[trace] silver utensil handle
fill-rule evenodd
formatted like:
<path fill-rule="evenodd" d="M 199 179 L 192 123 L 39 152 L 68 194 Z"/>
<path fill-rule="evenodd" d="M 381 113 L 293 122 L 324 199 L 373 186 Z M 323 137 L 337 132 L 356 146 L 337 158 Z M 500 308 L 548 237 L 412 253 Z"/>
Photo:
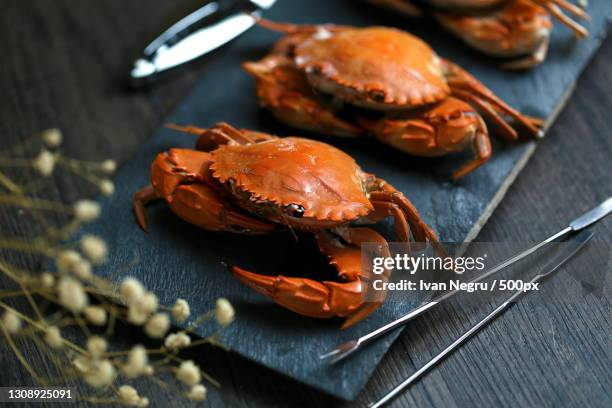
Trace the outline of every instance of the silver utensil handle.
<path fill-rule="evenodd" d="M 569 224 L 573 231 L 578 231 L 587 227 L 600 220 L 608 215 L 612 212 L 612 197 L 609 198 L 596 207 L 576 219 Z"/>

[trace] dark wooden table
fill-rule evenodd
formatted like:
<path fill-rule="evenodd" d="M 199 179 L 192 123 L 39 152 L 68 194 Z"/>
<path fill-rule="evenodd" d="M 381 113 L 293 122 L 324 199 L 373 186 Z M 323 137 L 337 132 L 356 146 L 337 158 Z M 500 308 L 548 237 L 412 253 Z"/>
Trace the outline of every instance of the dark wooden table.
<path fill-rule="evenodd" d="M 63 128 L 66 138 L 63 150 L 82 159 L 116 158 L 120 162 L 129 158 L 188 91 L 198 77 L 198 65 L 189 68 L 182 76 L 146 92 L 133 93 L 121 86 L 131 55 L 160 27 L 190 6 L 189 1 L 135 0 L 3 0 L 0 15 L 0 137 L 3 147 L 47 127 Z M 518 305 L 489 327 L 489 334 L 475 338 L 396 402 L 397 406 L 612 406 L 612 298 L 608 289 L 600 298 L 589 297 L 579 304 L 533 307 Z M 510 241 L 535 242 L 612 193 L 612 78 L 609 65 L 612 58 L 612 39 L 607 40 L 577 85 L 577 90 L 552 129 L 479 236 L 479 241 Z M 193 355 L 222 381 L 223 387 L 210 393 L 210 406 L 322 406 L 353 405 L 337 401 L 229 353 L 206 349 Z M 431 314 L 429 320 L 419 320 L 403 333 L 382 362 L 356 404 L 363 405 L 403 379 L 484 314 L 482 310 L 471 313 L 443 307 Z M 33 384 L 31 378 L 5 346 L 0 348 L 0 386 Z M 156 406 L 181 403 L 176 399 L 151 386 L 141 390 Z M 612 218 L 596 226 L 599 243 L 612 243 Z M 57 183 L 55 194 L 69 202 L 77 193 L 69 183 Z M 22 233 L 19 221 L 2 216 L 2 234 Z M 45 370 L 44 359 L 34 347 L 25 351 L 29 359 Z M 582 257 L 580 267 L 588 271 L 592 260 Z M 124 328 L 126 338 L 137 335 Z"/>

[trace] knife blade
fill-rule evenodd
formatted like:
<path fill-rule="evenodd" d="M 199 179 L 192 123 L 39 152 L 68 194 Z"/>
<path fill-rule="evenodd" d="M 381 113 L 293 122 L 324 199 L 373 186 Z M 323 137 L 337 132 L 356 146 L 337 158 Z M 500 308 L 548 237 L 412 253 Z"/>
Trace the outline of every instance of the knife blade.
<path fill-rule="evenodd" d="M 131 84 L 138 86 L 154 81 L 159 74 L 184 64 L 210 52 L 225 44 L 251 28 L 256 23 L 256 19 L 263 11 L 273 6 L 276 0 L 240 0 L 230 1 L 217 0 L 211 1 L 174 24 L 155 39 L 147 46 L 140 57 L 136 60 L 130 73 Z"/>

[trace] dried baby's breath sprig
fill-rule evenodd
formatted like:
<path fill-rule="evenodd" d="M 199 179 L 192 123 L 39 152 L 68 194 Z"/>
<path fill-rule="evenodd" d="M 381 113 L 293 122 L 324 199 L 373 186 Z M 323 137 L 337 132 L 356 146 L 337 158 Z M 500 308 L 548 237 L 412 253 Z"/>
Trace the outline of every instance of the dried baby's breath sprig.
<path fill-rule="evenodd" d="M 233 322 L 235 316 L 235 312 L 233 307 L 227 299 L 223 298 L 219 298 L 216 302 L 215 313 L 215 318 L 222 327 L 226 327 Z"/>
<path fill-rule="evenodd" d="M 120 292 L 123 299 L 128 305 L 132 304 L 143 296 L 145 292 L 144 288 L 140 281 L 135 278 L 131 277 L 126 277 L 122 282 L 120 288 Z"/>
<path fill-rule="evenodd" d="M 127 385 L 121 385 L 118 390 L 118 399 L 120 403 L 128 406 L 141 407 L 146 407 L 149 403 L 148 399 L 139 395 L 136 389 L 131 386 Z"/>
<path fill-rule="evenodd" d="M 80 200 L 75 203 L 74 207 L 74 211 L 76 219 L 82 222 L 90 222 L 96 220 L 100 215 L 101 209 L 98 203 L 94 201 L 88 200 Z"/>
<path fill-rule="evenodd" d="M 148 358 L 146 350 L 142 345 L 136 345 L 130 350 L 126 364 L 122 368 L 122 372 L 129 378 L 134 378 L 141 375 L 146 373 L 148 365 Z"/>
<path fill-rule="evenodd" d="M 41 136 L 44 142 L 48 147 L 55 148 L 60 146 L 62 142 L 63 137 L 60 129 L 55 128 L 51 128 L 46 130 L 41 133 Z"/>
<path fill-rule="evenodd" d="M 10 310 L 6 310 L 2 316 L 1 322 L 7 331 L 12 334 L 16 334 L 21 328 L 22 324 L 21 320 L 14 312 Z"/>
<path fill-rule="evenodd" d="M 103 172 L 107 174 L 112 174 L 116 171 L 117 165 L 115 161 L 110 159 L 109 159 L 102 162 L 100 167 Z"/>
<path fill-rule="evenodd" d="M 191 338 L 184 332 L 179 332 L 177 333 L 172 333 L 168 335 L 165 339 L 164 344 L 168 349 L 173 350 L 178 350 L 182 348 L 188 347 L 191 343 Z"/>
<path fill-rule="evenodd" d="M 144 325 L 148 318 L 149 314 L 143 312 L 133 305 L 128 306 L 127 321 L 135 325 L 140 326 Z"/>
<path fill-rule="evenodd" d="M 44 339 L 47 344 L 52 348 L 57 349 L 62 348 L 64 345 L 60 330 L 57 326 L 51 326 L 47 328 L 46 327 Z"/>
<path fill-rule="evenodd" d="M 32 164 L 35 169 L 42 175 L 46 177 L 51 175 L 55 167 L 56 160 L 54 155 L 50 152 L 46 150 L 42 150 L 33 162 Z"/>
<path fill-rule="evenodd" d="M 106 244 L 104 240 L 97 236 L 89 234 L 85 234 L 80 240 L 80 247 L 82 251 L 89 260 L 95 264 L 101 264 L 105 261 L 108 254 L 108 249 Z"/>
<path fill-rule="evenodd" d="M 118 378 L 145 380 L 169 389 L 170 385 L 161 378 L 173 376 L 189 387 L 174 393 L 194 401 L 203 401 L 208 391 L 201 382 L 202 378 L 216 386 L 220 385 L 192 361 L 183 362 L 179 355 L 185 349 L 206 343 L 219 345 L 217 335 L 201 339 L 193 339 L 188 333 L 214 315 L 223 328 L 234 320 L 234 309 L 226 299 L 221 299 L 213 310 L 196 317 L 188 329 L 167 335 L 170 328 L 170 313 L 177 323 L 184 322 L 192 313 L 185 299 L 178 299 L 171 307 L 160 305 L 157 296 L 134 278 L 126 278 L 119 286 L 95 274 L 95 267 L 108 259 L 108 248 L 102 237 L 86 234 L 77 239 L 80 225 L 101 218 L 101 207 L 96 201 L 81 199 L 71 205 L 46 199 L 40 193 L 53 174 L 64 175 L 63 170 L 88 182 L 105 195 L 112 195 L 116 187 L 106 178 L 116 170 L 117 164 L 112 160 L 91 162 L 68 158 L 61 153 L 62 133 L 57 129 L 50 129 L 0 152 L 0 205 L 15 208 L 26 226 L 23 231 L 36 231 L 35 236 L 0 238 L 3 250 L 18 251 L 40 258 L 39 264 L 46 265 L 50 259 L 56 267 L 42 272 L 29 269 L 30 263 L 12 265 L 0 256 L 0 272 L 14 287 L 0 288 L 0 334 L 17 359 L 37 383 L 44 386 L 80 381 L 89 385 L 95 396 L 82 398 L 88 402 L 110 403 L 145 407 L 150 401 L 131 386 L 118 384 Z M 108 350 L 116 325 L 130 322 L 160 345 L 151 349 L 132 344 L 125 350 Z M 50 378 L 43 378 L 28 361 L 29 355 L 20 351 L 19 344 L 26 341 L 32 341 L 59 371 Z M 27 311 L 19 310 L 4 302 L 22 296 L 27 303 Z M 22 186 L 17 179 L 28 180 Z M 111 300 L 122 300 L 120 306 Z M 30 173 L 31 177 L 23 177 L 23 173 Z"/>
<path fill-rule="evenodd" d="M 187 396 L 190 400 L 197 401 L 204 401 L 206 398 L 207 394 L 207 390 L 205 386 L 201 384 L 197 384 L 197 385 L 192 386 Z"/>
<path fill-rule="evenodd" d="M 87 349 L 92 357 L 96 359 L 102 356 L 106 351 L 108 347 L 108 343 L 104 338 L 97 336 L 91 336 L 87 341 Z"/>
<path fill-rule="evenodd" d="M 82 279 L 89 279 L 92 275 L 92 267 L 89 261 L 85 260 L 79 253 L 73 250 L 64 250 L 59 253 L 55 261 L 58 271 L 64 273 L 71 273 Z"/>
<path fill-rule="evenodd" d="M 106 310 L 101 307 L 97 306 L 89 306 L 84 309 L 84 314 L 88 323 L 97 326 L 104 326 L 107 322 L 107 314 Z"/>
<path fill-rule="evenodd" d="M 89 301 L 88 297 L 82 285 L 79 281 L 67 276 L 63 276 L 58 283 L 58 295 L 60 304 L 69 310 L 75 313 L 79 313 L 88 305 Z"/>
<path fill-rule="evenodd" d="M 40 283 L 43 288 L 50 288 L 54 286 L 55 282 L 55 276 L 48 272 L 43 272 L 40 276 Z"/>
<path fill-rule="evenodd" d="M 163 338 L 169 329 L 170 327 L 170 320 L 169 316 L 165 313 L 157 313 L 151 317 L 145 325 L 144 329 L 146 334 L 153 338 Z"/>
<path fill-rule="evenodd" d="M 115 368 L 110 360 L 93 360 L 88 366 L 83 378 L 87 383 L 93 387 L 98 388 L 109 386 L 115 380 L 117 373 Z"/>
<path fill-rule="evenodd" d="M 104 196 L 110 196 L 114 194 L 115 188 L 113 182 L 107 179 L 103 179 L 105 180 L 101 180 L 98 184 L 100 191 Z"/>
<path fill-rule="evenodd" d="M 132 304 L 136 309 L 145 314 L 149 315 L 157 311 L 159 303 L 157 296 L 151 292 L 145 292 L 144 294 L 135 300 Z"/>
<path fill-rule="evenodd" d="M 201 382 L 201 373 L 199 368 L 192 360 L 188 360 L 181 363 L 176 373 L 176 378 L 183 383 L 190 386 L 193 386 Z"/>
<path fill-rule="evenodd" d="M 176 300 L 176 301 L 172 309 L 172 314 L 176 321 L 180 323 L 185 321 L 189 317 L 190 313 L 190 307 L 187 301 L 180 298 Z"/>

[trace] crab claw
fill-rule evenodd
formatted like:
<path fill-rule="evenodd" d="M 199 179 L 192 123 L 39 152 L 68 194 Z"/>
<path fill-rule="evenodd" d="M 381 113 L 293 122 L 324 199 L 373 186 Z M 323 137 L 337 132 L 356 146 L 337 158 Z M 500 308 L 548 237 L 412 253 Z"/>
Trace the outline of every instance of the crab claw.
<path fill-rule="evenodd" d="M 210 156 L 207 152 L 184 149 L 171 149 L 167 152 L 160 153 L 154 162 L 151 169 L 152 186 L 144 188 L 135 194 L 133 198 L 133 208 L 138 223 L 143 230 L 147 231 L 147 222 L 145 210 L 145 205 L 156 199 L 164 199 L 174 213 L 187 222 L 209 231 L 225 231 L 243 234 L 261 234 L 271 232 L 277 228 L 274 224 L 253 217 L 231 204 L 225 201 L 218 191 L 210 185 L 208 169 L 210 162 Z"/>
<path fill-rule="evenodd" d="M 332 232 L 324 231 L 316 234 L 320 250 L 328 257 L 330 263 L 336 267 L 341 282 L 329 281 L 321 282 L 306 278 L 261 275 L 236 267 L 232 268 L 233 273 L 243 283 L 284 307 L 297 313 L 315 318 L 344 317 L 348 318 L 341 328 L 350 327 L 374 312 L 383 302 L 386 297 L 386 292 L 373 290 L 369 285 L 376 277 L 371 270 L 363 270 L 362 265 L 360 244 L 366 242 L 377 243 L 377 256 L 389 257 L 388 245 L 384 238 L 370 228 L 338 228 Z M 388 280 L 389 276 L 386 272 L 378 278 Z"/>

